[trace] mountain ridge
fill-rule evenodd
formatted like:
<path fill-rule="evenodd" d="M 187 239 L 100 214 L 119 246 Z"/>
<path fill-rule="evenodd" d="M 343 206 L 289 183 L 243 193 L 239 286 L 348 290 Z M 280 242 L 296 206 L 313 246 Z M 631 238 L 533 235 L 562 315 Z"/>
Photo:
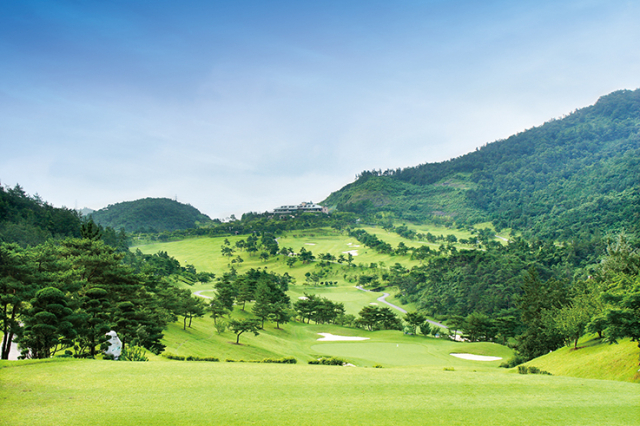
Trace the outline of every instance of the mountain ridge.
<path fill-rule="evenodd" d="M 340 210 L 372 214 L 386 212 L 398 219 L 419 221 L 436 220 L 468 224 L 491 221 L 499 228 L 514 228 L 547 238 L 570 239 L 577 234 L 592 235 L 596 233 L 635 229 L 640 213 L 640 90 L 619 90 L 600 98 L 594 105 L 579 109 L 561 119 L 553 119 L 539 126 L 488 144 L 474 151 L 446 161 L 386 171 L 364 171 L 351 183 L 329 195 L 322 204 L 336 207 Z"/>
<path fill-rule="evenodd" d="M 95 222 L 103 226 L 115 229 L 123 229 L 128 233 L 140 231 L 148 231 L 159 232 L 195 228 L 200 223 L 212 220 L 196 208 L 190 205 L 166 198 L 152 198 L 147 198 L 113 204 L 93 212 L 90 216 Z"/>

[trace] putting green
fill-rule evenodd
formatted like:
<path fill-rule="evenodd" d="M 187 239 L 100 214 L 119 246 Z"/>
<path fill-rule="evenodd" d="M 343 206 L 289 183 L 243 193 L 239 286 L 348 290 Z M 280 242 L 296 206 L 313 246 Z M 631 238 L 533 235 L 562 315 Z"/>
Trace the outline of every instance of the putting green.
<path fill-rule="evenodd" d="M 395 365 L 399 366 L 408 365 L 426 365 L 433 364 L 433 360 L 428 359 L 434 357 L 424 345 L 416 344 L 375 342 L 340 342 L 336 343 L 324 343 L 311 346 L 311 350 L 320 354 L 345 358 L 350 361 L 365 360 L 387 365 Z"/>

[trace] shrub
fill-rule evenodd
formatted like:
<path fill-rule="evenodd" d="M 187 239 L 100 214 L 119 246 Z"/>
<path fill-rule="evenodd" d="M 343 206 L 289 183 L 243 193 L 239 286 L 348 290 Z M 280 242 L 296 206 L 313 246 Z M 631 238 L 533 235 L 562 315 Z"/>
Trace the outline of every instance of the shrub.
<path fill-rule="evenodd" d="M 500 364 L 501 369 L 502 368 L 512 368 L 527 361 L 524 357 L 517 355 L 516 355 L 507 361 Z"/>
<path fill-rule="evenodd" d="M 521 374 L 534 374 L 549 375 L 553 375 L 547 371 L 541 370 L 537 367 L 533 366 L 529 366 L 529 367 L 523 365 L 519 365 L 521 366 L 518 366 L 518 373 Z"/>
<path fill-rule="evenodd" d="M 375 364 L 374 363 L 373 368 L 382 368 L 384 367 L 380 364 Z"/>
<path fill-rule="evenodd" d="M 163 353 L 162 356 L 172 360 L 178 360 L 183 361 L 187 358 L 186 357 L 173 354 L 174 353 L 167 352 L 165 353 Z"/>
<path fill-rule="evenodd" d="M 297 363 L 297 359 L 293 357 L 284 357 L 286 358 L 275 359 L 267 358 L 262 360 L 261 362 L 264 363 L 274 363 L 291 364 L 295 364 Z"/>
<path fill-rule="evenodd" d="M 144 348 L 137 346 L 131 346 L 127 347 L 123 347 L 119 360 L 124 361 L 149 361 L 148 357 L 146 357 L 146 351 Z"/>
<path fill-rule="evenodd" d="M 340 358 L 334 357 L 327 357 L 329 358 L 322 357 L 324 358 L 320 358 L 317 360 L 313 360 L 308 362 L 309 364 L 322 365 L 337 365 L 341 366 L 348 363 L 348 361 L 346 361 Z"/>

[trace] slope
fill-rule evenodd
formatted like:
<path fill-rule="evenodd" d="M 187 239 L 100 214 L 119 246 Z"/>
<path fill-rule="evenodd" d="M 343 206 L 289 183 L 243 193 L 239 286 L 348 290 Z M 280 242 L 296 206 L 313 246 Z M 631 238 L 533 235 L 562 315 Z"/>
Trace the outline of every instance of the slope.
<path fill-rule="evenodd" d="M 640 89 L 633 91 L 617 91 L 599 99 L 595 105 L 581 109 L 561 119 L 549 121 L 543 125 L 486 145 L 476 151 L 448 161 L 395 170 L 362 172 L 355 182 L 330 195 L 322 204 L 357 213 L 390 212 L 399 218 L 411 220 L 443 219 L 466 223 L 492 220 L 497 228 L 513 228 L 523 230 L 529 235 L 567 240 L 579 236 L 623 229 L 635 231 L 640 214 Z"/>
<path fill-rule="evenodd" d="M 193 228 L 199 223 L 212 220 L 194 207 L 165 198 L 146 198 L 134 201 L 123 202 L 108 206 L 91 214 L 94 221 L 102 226 L 111 227 L 118 230 L 123 228 L 128 233 L 142 230 L 156 232 Z"/>

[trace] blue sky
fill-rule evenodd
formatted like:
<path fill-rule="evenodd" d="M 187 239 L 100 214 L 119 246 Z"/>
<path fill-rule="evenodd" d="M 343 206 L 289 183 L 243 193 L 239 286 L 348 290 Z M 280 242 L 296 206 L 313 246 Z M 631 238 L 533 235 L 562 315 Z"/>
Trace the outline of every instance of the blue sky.
<path fill-rule="evenodd" d="M 36 193 L 56 206 L 102 208 L 109 204 L 147 197 L 175 197 L 216 218 L 251 211 L 266 211 L 283 204 L 321 200 L 350 181 L 362 170 L 404 167 L 452 158 L 595 102 L 598 97 L 615 90 L 640 88 L 640 3 L 629 1 L 292 1 L 32 1 L 0 2 L 0 180 L 4 186 L 18 183 L 30 194 Z"/>

